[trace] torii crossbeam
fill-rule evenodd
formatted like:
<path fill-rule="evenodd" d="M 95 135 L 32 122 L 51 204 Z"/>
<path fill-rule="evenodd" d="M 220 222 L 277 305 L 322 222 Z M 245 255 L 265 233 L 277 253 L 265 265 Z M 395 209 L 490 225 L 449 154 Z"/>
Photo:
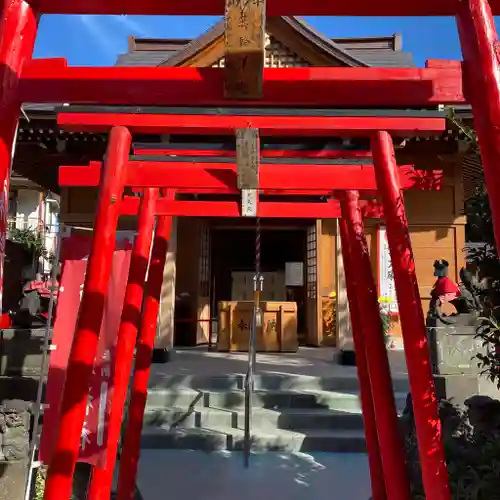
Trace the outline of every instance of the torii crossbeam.
<path fill-rule="evenodd" d="M 409 0 L 403 3 L 396 0 L 384 0 L 376 4 L 368 0 L 354 0 L 347 2 L 325 2 L 321 0 L 268 0 L 267 14 L 271 16 L 288 15 L 331 16 L 452 16 L 456 14 L 456 0 Z M 158 15 L 222 15 L 224 11 L 224 0 L 199 0 L 188 2 L 181 0 L 144 0 L 140 2 L 133 0 L 73 0 L 69 2 L 62 0 L 39 0 L 36 4 L 40 12 L 50 14 L 84 14 L 139 15 L 143 14 Z M 500 14 L 500 3 L 496 0 L 492 0 L 491 5 L 496 15 Z"/>
<path fill-rule="evenodd" d="M 103 105 L 121 105 L 128 103 L 145 106 L 203 106 L 228 106 L 224 94 L 224 72 L 222 68 L 158 67 L 105 67 L 101 68 L 69 67 L 64 59 L 41 59 L 27 62 L 22 71 L 19 84 L 19 93 L 23 102 L 93 103 Z M 264 68 L 263 73 L 263 94 L 260 100 L 231 100 L 231 106 L 315 106 L 368 107 L 372 106 L 397 107 L 421 107 L 464 103 L 462 84 L 462 72 L 460 67 L 442 68 L 312 68 Z"/>
<path fill-rule="evenodd" d="M 163 158 L 143 160 L 133 158 L 127 162 L 124 171 L 124 185 L 134 187 L 149 187 L 156 186 L 169 179 L 169 187 L 177 190 L 181 189 L 196 192 L 200 190 L 224 194 L 239 194 L 237 183 L 237 168 L 234 162 L 192 162 Z M 335 163 L 297 163 L 281 162 L 279 163 L 263 163 L 260 174 L 260 189 L 268 192 L 273 190 L 315 192 L 352 189 L 365 190 L 376 190 L 375 171 L 372 164 L 358 165 Z M 94 162 L 87 166 L 62 166 L 59 170 L 59 185 L 64 186 L 98 186 L 102 168 L 100 162 Z M 410 166 L 403 166 L 398 169 L 401 189 L 440 189 L 443 179 L 443 171 L 419 171 Z"/>

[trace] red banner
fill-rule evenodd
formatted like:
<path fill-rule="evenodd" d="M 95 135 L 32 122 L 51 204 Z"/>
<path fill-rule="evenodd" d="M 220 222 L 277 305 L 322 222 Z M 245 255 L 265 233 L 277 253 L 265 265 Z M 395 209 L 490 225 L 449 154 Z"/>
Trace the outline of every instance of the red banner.
<path fill-rule="evenodd" d="M 6 176 L 3 180 L 0 193 L 0 314 L 3 310 L 3 292 L 4 270 L 7 233 L 7 219 L 8 213 L 9 189 L 10 169 L 6 174 Z"/>
<path fill-rule="evenodd" d="M 83 430 L 79 461 L 86 462 L 101 467 L 105 465 L 107 432 L 107 420 L 111 406 L 114 357 L 114 351 L 119 327 L 125 292 L 131 253 L 131 244 L 127 240 L 118 244 L 113 256 L 112 271 L 105 303 L 104 314 L 92 378 L 89 388 L 89 398 L 86 417 Z M 52 338 L 53 351 L 51 351 L 46 392 L 46 402 L 48 406 L 45 411 L 40 447 L 40 460 L 44 463 L 49 463 L 56 430 L 58 425 L 61 397 L 64 386 L 67 366 L 78 314 L 87 265 L 87 257 L 91 239 L 79 236 L 73 236 L 63 240 L 61 254 L 63 262 L 57 309 L 58 310 Z"/>

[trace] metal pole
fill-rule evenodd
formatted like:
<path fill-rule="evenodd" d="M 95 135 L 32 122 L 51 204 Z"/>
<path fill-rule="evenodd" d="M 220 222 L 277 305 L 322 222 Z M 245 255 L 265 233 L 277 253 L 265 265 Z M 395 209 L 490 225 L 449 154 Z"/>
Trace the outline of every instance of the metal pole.
<path fill-rule="evenodd" d="M 258 216 L 256 222 L 256 249 L 255 256 L 256 278 L 257 286 L 255 290 L 256 325 L 255 334 L 251 344 L 252 350 L 253 373 L 255 370 L 256 360 L 256 351 L 257 333 L 261 333 L 263 326 L 263 318 L 261 308 L 261 295 L 263 291 L 264 282 L 264 278 L 261 272 L 261 237 L 262 233 L 261 228 L 261 220 Z M 253 377 L 254 373 L 252 375 L 252 391 L 253 389 Z"/>
<path fill-rule="evenodd" d="M 113 476 L 122 426 L 123 411 L 127 396 L 137 337 L 140 325 L 144 286 L 149 262 L 151 244 L 154 230 L 156 201 L 158 197 L 158 189 L 145 189 L 139 210 L 137 234 L 133 247 L 130 267 L 115 355 L 115 361 L 112 404 L 108 424 L 107 451 L 105 468 L 93 468 L 87 500 L 110 500 Z"/>
<path fill-rule="evenodd" d="M 155 340 L 164 269 L 168 250 L 168 244 L 171 232 L 172 220 L 171 216 L 160 216 L 158 221 L 152 250 L 144 303 L 131 392 L 131 396 L 128 408 L 128 419 L 121 454 L 118 483 L 117 500 L 133 500 L 134 496 L 140 451 L 143 421 L 148 389 L 148 383 Z"/>
<path fill-rule="evenodd" d="M 358 285 L 355 281 L 353 267 L 359 263 L 354 261 L 350 241 L 347 221 L 343 218 L 338 221 L 346 284 L 346 288 L 349 305 L 358 376 L 360 388 L 360 394 L 363 417 L 365 435 L 367 446 L 372 492 L 372 500 L 383 500 L 387 498 L 375 416 L 371 385 L 367 362 L 367 354 L 365 350 L 364 333 L 362 329 L 361 312 L 358 302 Z"/>
<path fill-rule="evenodd" d="M 59 427 L 51 461 L 48 469 L 44 500 L 70 500 L 74 471 L 81 443 L 81 435 L 88 399 L 89 384 L 92 373 L 104 311 L 105 298 L 107 293 L 116 238 L 116 232 L 124 183 L 125 169 L 129 155 L 132 136 L 126 127 L 114 127 L 111 131 L 99 191 L 92 244 L 88 262 L 82 298 L 73 342 L 69 358 L 65 384 L 62 396 Z"/>
<path fill-rule="evenodd" d="M 23 64 L 32 57 L 37 30 L 38 18 L 36 13 L 26 0 L 3 0 L 0 4 L 0 107 L 1 111 L 0 124 L 0 254 L 0 313 L 2 312 L 3 276 L 6 242 L 8 207 L 8 203 L 10 187 L 10 178 L 15 149 L 18 120 L 21 108 L 21 104 L 18 97 L 19 78 Z"/>
<path fill-rule="evenodd" d="M 481 157 L 492 215 L 495 238 L 497 245 L 500 249 L 500 64 L 498 48 L 498 36 L 489 1 L 485 0 L 458 0 L 456 19 L 464 62 L 463 64 L 464 88 L 467 99 L 472 106 L 475 127 L 481 151 Z"/>
<path fill-rule="evenodd" d="M 38 382 L 37 397 L 33 413 L 33 428 L 28 471 L 25 494 L 25 500 L 29 500 L 32 485 L 33 475 L 33 470 L 38 468 L 40 464 L 35 463 L 35 459 L 39 442 L 39 424 L 45 379 L 47 371 L 47 365 L 52 335 L 52 325 L 55 300 L 55 283 L 57 280 L 58 269 L 60 264 L 60 255 L 62 243 L 61 238 L 63 226 L 59 225 L 56 241 L 55 258 L 51 271 L 51 275 L 52 285 L 50 291 L 50 295 L 44 343 L 42 347 L 42 356 L 40 370 L 40 378 Z M 55 200 L 49 200 L 58 205 L 60 204 Z"/>
<path fill-rule="evenodd" d="M 388 500 L 411 500 L 410 487 L 402 439 L 398 431 L 399 426 L 390 369 L 378 302 L 378 296 L 364 231 L 362 215 L 359 204 L 359 193 L 355 191 L 347 191 L 342 195 L 341 202 L 342 214 L 348 226 L 353 275 L 354 282 L 359 283 L 356 289 L 364 342 L 370 381 L 381 456 Z"/>
<path fill-rule="evenodd" d="M 388 132 L 378 132 L 373 137 L 371 143 L 378 189 L 382 199 L 386 229 L 399 308 L 399 313 L 403 334 L 404 348 L 410 384 L 418 445 L 422 470 L 422 476 L 427 500 L 450 500 L 450 493 L 442 437 L 442 432 L 428 346 L 425 320 L 417 282 L 414 260 L 402 193 L 400 189 L 397 167 L 392 139 Z"/>
<path fill-rule="evenodd" d="M 252 317 L 252 322 L 250 330 L 248 354 L 248 364 L 247 373 L 245 379 L 245 396 L 244 439 L 244 464 L 245 468 L 249 467 L 250 463 L 252 428 L 251 424 L 252 420 L 252 398 L 254 387 L 254 379 L 256 363 L 256 346 L 258 331 L 262 330 L 261 293 L 263 290 L 263 277 L 261 274 L 261 229 L 260 218 L 257 217 L 256 222 L 255 245 L 255 265 L 254 288 L 254 305 Z"/>

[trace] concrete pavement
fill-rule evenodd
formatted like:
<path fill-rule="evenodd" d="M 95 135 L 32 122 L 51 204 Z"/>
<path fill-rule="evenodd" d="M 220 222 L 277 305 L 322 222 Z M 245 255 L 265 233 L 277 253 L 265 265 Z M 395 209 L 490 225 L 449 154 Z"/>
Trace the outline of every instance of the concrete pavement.
<path fill-rule="evenodd" d="M 238 452 L 222 452 L 206 453 L 199 451 L 160 450 L 142 450 L 139 471 L 138 486 L 144 500 L 260 500 L 368 500 L 371 494 L 367 458 L 364 454 L 298 453 L 289 454 L 279 453 L 253 454 L 250 469 L 243 468 L 243 455 Z"/>

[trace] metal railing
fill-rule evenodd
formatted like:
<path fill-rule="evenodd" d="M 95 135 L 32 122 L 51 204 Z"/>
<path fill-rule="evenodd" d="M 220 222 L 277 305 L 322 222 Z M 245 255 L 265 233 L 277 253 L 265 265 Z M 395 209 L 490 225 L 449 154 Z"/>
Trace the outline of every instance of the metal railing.
<path fill-rule="evenodd" d="M 53 224 L 45 224 L 37 217 L 27 217 L 22 215 L 20 216 L 9 216 L 7 220 L 8 229 L 11 230 L 15 229 L 24 230 L 30 229 L 36 231 L 43 233 L 50 233 L 57 234 L 57 225 Z"/>
<path fill-rule="evenodd" d="M 35 231 L 40 229 L 41 223 L 38 217 L 32 218 L 29 217 L 27 218 L 23 216 L 16 217 L 8 217 L 7 224 L 8 230 L 15 230 L 13 229 L 25 230 L 30 229 Z"/>
<path fill-rule="evenodd" d="M 52 326 L 55 308 L 57 287 L 52 286 L 50 289 L 50 297 L 46 327 L 45 332 L 40 370 L 40 378 L 38 379 L 37 396 L 35 404 L 33 408 L 33 430 L 30 445 L 29 465 L 27 475 L 25 489 L 25 500 L 29 500 L 32 490 L 32 484 L 35 472 L 42 464 L 37 459 L 40 443 L 40 435 L 39 431 L 40 423 L 40 416 L 43 415 L 43 400 L 46 376 L 48 376 L 48 365 L 50 357 L 50 351 L 58 347 L 51 344 L 53 330 Z M 59 264 L 61 248 L 61 228 L 55 236 L 55 262 Z M 51 272 L 52 283 L 56 283 L 57 279 L 58 266 L 53 264 Z"/>

